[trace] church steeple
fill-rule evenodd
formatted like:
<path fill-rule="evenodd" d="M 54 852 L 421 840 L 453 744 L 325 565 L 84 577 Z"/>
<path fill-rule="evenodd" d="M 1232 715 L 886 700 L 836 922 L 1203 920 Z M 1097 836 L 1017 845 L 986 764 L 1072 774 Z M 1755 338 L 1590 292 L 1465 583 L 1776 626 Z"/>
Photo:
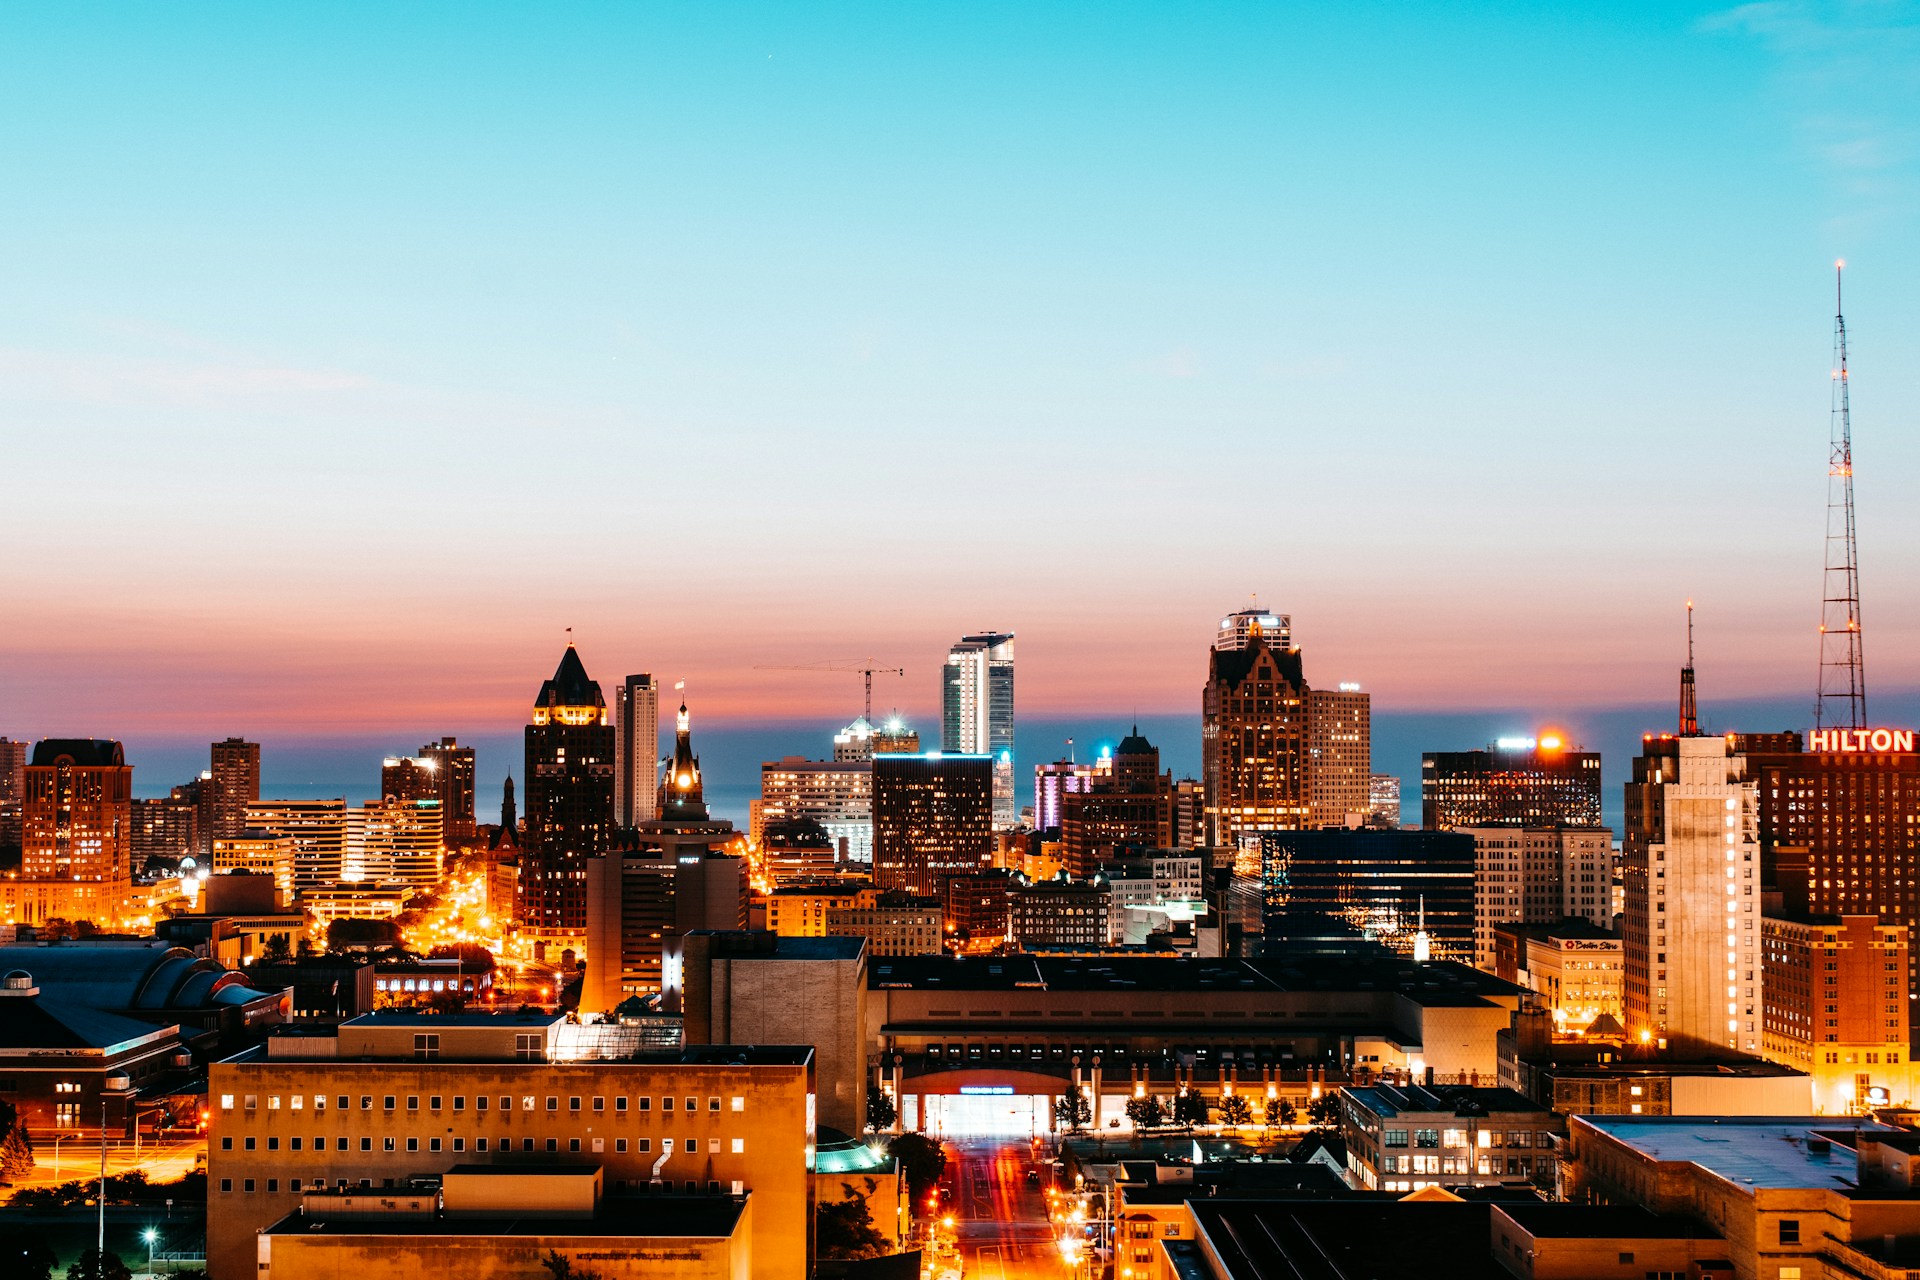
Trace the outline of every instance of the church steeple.
<path fill-rule="evenodd" d="M 660 805 L 662 820 L 673 822 L 705 822 L 709 820 L 709 813 L 704 803 L 699 760 L 692 750 L 690 740 L 690 714 L 684 699 L 676 715 L 676 742 L 673 761 L 662 783 Z"/>

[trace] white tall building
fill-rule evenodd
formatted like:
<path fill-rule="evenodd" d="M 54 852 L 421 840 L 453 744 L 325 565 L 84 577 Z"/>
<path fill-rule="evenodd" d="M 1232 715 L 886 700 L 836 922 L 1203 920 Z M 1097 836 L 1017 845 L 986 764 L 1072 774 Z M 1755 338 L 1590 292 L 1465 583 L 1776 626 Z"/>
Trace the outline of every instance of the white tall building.
<path fill-rule="evenodd" d="M 873 824 L 872 809 L 872 765 L 869 761 L 811 761 L 796 756 L 762 764 L 762 798 L 753 806 L 751 836 L 756 843 L 762 842 L 767 824 L 806 819 L 818 822 L 841 849 L 844 860 L 868 864 L 872 861 Z"/>
<path fill-rule="evenodd" d="M 1611 830 L 1603 827 L 1552 826 L 1548 827 L 1485 827 L 1462 829 L 1475 841 L 1474 903 L 1475 965 L 1491 973 L 1495 968 L 1493 929 L 1502 924 L 1552 924 L 1573 916 L 1606 930 L 1612 927 L 1611 887 L 1615 864 Z"/>
<path fill-rule="evenodd" d="M 650 673 L 629 675 L 615 690 L 615 815 L 621 825 L 630 827 L 658 818 L 659 769 L 660 757 L 658 733 L 658 688 Z"/>
<path fill-rule="evenodd" d="M 950 753 L 991 755 L 993 762 L 993 827 L 1006 830 L 1017 824 L 1014 777 L 1014 633 L 990 632 L 963 637 L 950 651 L 943 671 L 942 750 Z"/>
<path fill-rule="evenodd" d="M 1280 615 L 1256 607 L 1238 612 L 1222 619 L 1213 648 L 1220 651 L 1245 649 L 1254 634 L 1259 634 L 1271 647 L 1282 649 L 1291 648 L 1291 621 L 1289 615 Z"/>
<path fill-rule="evenodd" d="M 434 888 L 441 882 L 443 866 L 442 815 L 439 801 L 373 801 L 346 812 L 346 838 L 341 877 L 342 882 L 396 883 L 421 888 Z"/>
<path fill-rule="evenodd" d="M 1763 945 L 1757 784 L 1745 781 L 1746 765 L 1730 737 L 1664 737 L 1647 739 L 1626 790 L 1627 831 L 1623 857 L 1626 908 L 1622 922 L 1626 973 L 1623 997 L 1628 1034 L 1638 1040 L 1677 1047 L 1714 1046 L 1758 1054 L 1763 1044 Z"/>
<path fill-rule="evenodd" d="M 288 839 L 292 850 L 292 880 L 295 890 L 330 888 L 342 881 L 345 857 L 348 805 L 344 798 L 310 800 L 266 800 L 245 806 L 245 826 Z"/>

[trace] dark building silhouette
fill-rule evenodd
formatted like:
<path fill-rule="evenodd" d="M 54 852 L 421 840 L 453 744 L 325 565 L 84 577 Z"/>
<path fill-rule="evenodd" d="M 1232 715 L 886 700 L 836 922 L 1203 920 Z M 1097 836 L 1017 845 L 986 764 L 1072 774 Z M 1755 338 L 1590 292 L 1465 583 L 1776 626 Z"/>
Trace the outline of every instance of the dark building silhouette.
<path fill-rule="evenodd" d="M 1075 878 L 1090 877 L 1121 848 L 1169 848 L 1175 843 L 1172 776 L 1159 773 L 1159 751 L 1137 732 L 1137 727 L 1119 744 L 1111 758 L 1111 771 L 1104 777 L 1095 776 L 1084 790 L 1068 790 L 1060 796 L 1063 866 Z"/>
<path fill-rule="evenodd" d="M 449 847 L 473 840 L 475 833 L 475 754 L 473 748 L 460 746 L 454 737 L 442 737 L 438 743 L 423 745 L 420 757 L 434 762 L 437 771 L 438 795 L 442 810 L 445 842 Z"/>
<path fill-rule="evenodd" d="M 247 829 L 246 807 L 260 799 L 260 745 L 236 737 L 211 744 L 210 787 L 203 790 L 207 821 L 202 835 L 210 852 L 212 840 L 235 838 Z"/>
<path fill-rule="evenodd" d="M 1424 924 L 1433 959 L 1471 963 L 1474 956 L 1474 845 L 1471 836 L 1456 832 L 1327 828 L 1317 830 L 1268 833 L 1262 837 L 1263 927 L 1269 945 L 1295 934 L 1315 933 L 1326 919 L 1345 926 L 1404 955 L 1416 954 L 1415 938 Z"/>
<path fill-rule="evenodd" d="M 1434 830 L 1495 826 L 1531 827 L 1557 825 L 1601 827 L 1601 754 L 1567 748 L 1558 738 L 1548 737 L 1514 746 L 1494 746 L 1485 750 L 1427 753 L 1422 760 L 1422 826 Z"/>
<path fill-rule="evenodd" d="M 1211 649 L 1207 682 L 1203 689 L 1203 774 L 1209 844 L 1236 847 L 1245 834 L 1305 827 L 1309 816 L 1309 741 L 1305 684 L 1300 649 L 1291 645 L 1284 631 L 1270 637 L 1258 624 L 1252 626 L 1240 647 Z"/>
<path fill-rule="evenodd" d="M 874 885 L 883 890 L 899 889 L 940 900 L 946 879 L 977 873 L 990 863 L 993 845 L 993 758 L 983 754 L 928 754 L 874 756 Z"/>
<path fill-rule="evenodd" d="M 543 684 L 525 732 L 525 818 L 520 886 L 522 927 L 537 932 L 580 935 L 586 927 L 586 859 L 607 849 L 616 828 L 613 801 L 615 733 L 601 689 L 588 676 L 574 647 L 569 644 L 552 678 Z"/>

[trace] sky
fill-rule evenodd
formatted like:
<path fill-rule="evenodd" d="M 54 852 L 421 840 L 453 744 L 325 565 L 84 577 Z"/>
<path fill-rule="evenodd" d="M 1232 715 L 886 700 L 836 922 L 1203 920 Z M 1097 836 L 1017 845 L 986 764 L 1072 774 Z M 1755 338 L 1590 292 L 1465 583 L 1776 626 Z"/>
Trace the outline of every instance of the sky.
<path fill-rule="evenodd" d="M 857 676 L 761 669 L 870 656 L 909 674 L 880 678 L 875 699 L 930 726 L 942 653 L 964 631 L 1018 632 L 1020 715 L 1038 724 L 1193 716 L 1217 619 L 1251 599 L 1292 616 L 1310 682 L 1360 681 L 1390 721 L 1666 717 L 1692 596 L 1705 705 L 1812 706 L 1824 513 L 1834 260 L 1847 266 L 1869 706 L 1906 707 L 1920 684 L 1915 420 L 1920 370 L 1920 5 L 1780 3 L 1737 6 L 1122 4 L 7 6 L 0 10 L 0 734 L 120 737 L 152 759 L 241 733 L 283 752 L 408 748 L 447 732 L 510 744 L 568 636 L 603 683 L 640 669 L 677 682 L 716 730 L 844 722 L 857 707 Z"/>

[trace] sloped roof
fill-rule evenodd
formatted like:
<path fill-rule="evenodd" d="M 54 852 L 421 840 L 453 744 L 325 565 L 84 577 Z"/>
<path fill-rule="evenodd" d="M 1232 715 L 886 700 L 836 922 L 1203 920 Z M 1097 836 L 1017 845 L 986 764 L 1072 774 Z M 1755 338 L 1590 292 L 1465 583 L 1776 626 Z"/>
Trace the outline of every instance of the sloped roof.
<path fill-rule="evenodd" d="M 1252 672 L 1261 653 L 1270 653 L 1281 677 L 1296 688 L 1305 688 L 1300 649 L 1296 648 L 1283 649 L 1271 648 L 1263 638 L 1256 637 L 1243 648 L 1211 651 L 1210 680 L 1236 686 L 1244 682 Z"/>
<path fill-rule="evenodd" d="M 569 643 L 552 678 L 544 683 L 536 700 L 536 705 L 551 707 L 585 707 L 604 708 L 606 704 L 598 684 L 589 678 L 574 646 Z"/>
<path fill-rule="evenodd" d="M 46 739 L 35 744 L 30 765 L 41 767 L 57 765 L 64 759 L 76 766 L 99 767 L 119 767 L 125 764 L 122 746 L 118 741 L 89 739 Z"/>

